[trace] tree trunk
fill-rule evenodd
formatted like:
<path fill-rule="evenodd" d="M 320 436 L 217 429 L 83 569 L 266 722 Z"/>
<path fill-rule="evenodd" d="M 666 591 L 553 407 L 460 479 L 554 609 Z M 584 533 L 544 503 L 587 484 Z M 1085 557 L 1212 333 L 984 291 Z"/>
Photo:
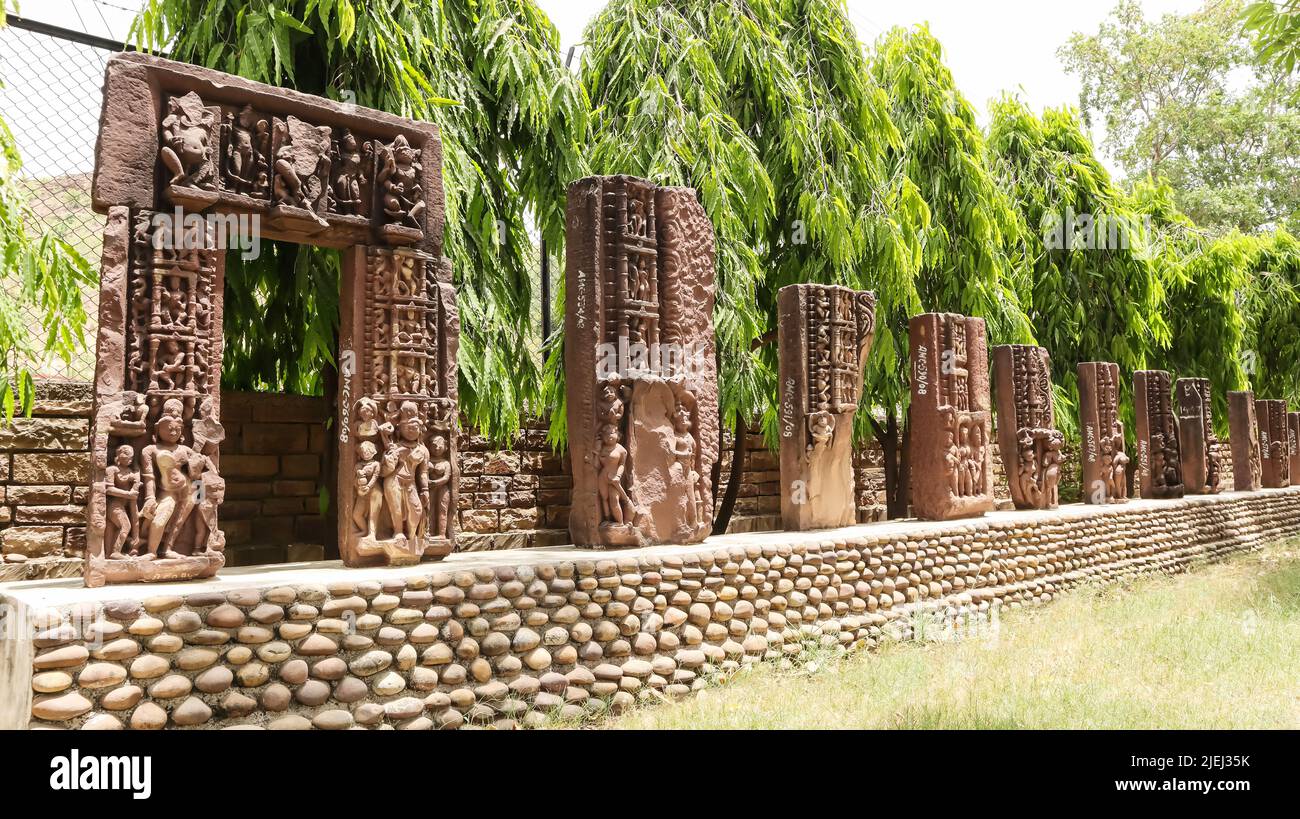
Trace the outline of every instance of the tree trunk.
<path fill-rule="evenodd" d="M 890 520 L 906 517 L 910 501 L 910 424 L 905 424 L 900 435 L 896 408 L 890 408 L 887 413 L 886 422 L 883 428 L 874 417 L 868 417 L 873 433 L 883 450 L 887 515 Z"/>
<path fill-rule="evenodd" d="M 726 532 L 732 516 L 743 477 L 745 455 L 747 444 L 747 425 L 742 412 L 737 411 L 736 426 L 730 472 L 727 487 L 715 515 L 712 535 L 720 535 Z M 715 479 L 715 496 L 717 484 Z"/>

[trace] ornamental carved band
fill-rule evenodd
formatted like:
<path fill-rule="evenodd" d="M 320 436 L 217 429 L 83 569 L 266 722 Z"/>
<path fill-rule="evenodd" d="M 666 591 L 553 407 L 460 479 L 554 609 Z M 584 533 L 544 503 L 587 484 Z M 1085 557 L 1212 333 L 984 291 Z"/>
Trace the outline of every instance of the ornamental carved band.
<path fill-rule="evenodd" d="M 787 530 L 803 530 L 847 526 L 856 522 L 852 440 L 854 417 L 861 396 L 864 371 L 875 330 L 875 293 L 836 286 L 800 284 L 783 287 L 778 294 L 779 385 L 781 436 L 780 454 L 782 523 Z"/>
<path fill-rule="evenodd" d="M 928 313 L 912 317 L 909 322 L 911 369 L 910 427 L 913 464 L 911 480 L 913 511 L 917 518 L 939 520 L 983 515 L 994 508 L 990 401 L 985 320 L 948 313 Z"/>
<path fill-rule="evenodd" d="M 570 532 L 575 544 L 612 547 L 701 541 L 712 529 L 712 470 L 718 454 L 718 408 L 712 320 L 715 252 L 712 226 L 692 189 L 663 187 L 631 176 L 587 177 L 570 185 L 567 198 L 566 330 L 567 414 L 573 482 Z"/>
<path fill-rule="evenodd" d="M 1082 489 L 1084 502 L 1093 504 L 1122 503 L 1128 500 L 1127 471 L 1129 460 L 1125 450 L 1125 429 L 1119 414 L 1119 367 L 1114 362 L 1080 362 L 1077 367 L 1080 403 L 1081 456 L 1083 482 Z"/>
<path fill-rule="evenodd" d="M 375 550 L 362 557 L 352 539 L 339 543 L 346 562 L 384 562 L 450 550 L 456 478 L 450 465 L 454 438 L 456 316 L 449 269 L 441 259 L 442 223 L 441 148 L 436 127 L 141 54 L 120 54 L 107 63 L 92 199 L 96 211 L 107 215 L 102 262 L 86 571 L 86 584 L 182 580 L 212 576 L 224 563 L 224 539 L 217 522 L 225 486 L 220 474 L 220 398 L 225 250 L 237 238 L 273 239 L 344 249 L 340 420 L 349 418 L 353 402 L 366 395 L 374 405 L 378 465 L 373 486 L 383 501 L 378 519 L 362 521 Z M 361 484 L 350 446 L 340 446 L 340 488 Z M 353 493 L 340 498 L 340 531 L 351 531 Z M 356 370 L 357 354 L 370 356 L 365 373 Z M 349 420 L 339 437 L 355 437 Z"/>
<path fill-rule="evenodd" d="M 1221 491 L 1222 473 L 1220 457 L 1216 449 L 1218 442 L 1213 426 L 1211 385 L 1207 378 L 1179 378 L 1175 386 L 1178 414 L 1178 433 L 1181 458 L 1181 472 L 1186 492 L 1193 494 L 1213 494 Z"/>
<path fill-rule="evenodd" d="M 1290 459 L 1287 450 L 1288 431 L 1287 433 L 1286 404 L 1285 400 L 1259 399 L 1255 401 L 1255 410 L 1258 426 L 1258 433 L 1261 468 L 1261 483 L 1264 488 L 1285 488 L 1290 485 L 1289 470 Z"/>
<path fill-rule="evenodd" d="M 1182 497 L 1184 493 L 1177 419 L 1172 405 L 1171 378 L 1167 371 L 1153 370 L 1139 370 L 1134 373 L 1134 405 L 1136 425 L 1138 476 L 1141 497 L 1165 499 Z"/>
<path fill-rule="evenodd" d="M 1228 396 L 1230 443 L 1233 462 L 1234 491 L 1256 491 L 1262 487 L 1262 473 L 1259 431 L 1256 419 L 1256 402 L 1252 391 L 1229 391 Z"/>
<path fill-rule="evenodd" d="M 1055 427 L 1050 360 L 1046 349 L 1029 345 L 1000 345 L 994 347 L 994 372 L 997 402 L 999 444 L 1013 502 L 1017 509 L 1049 509 L 1058 507 L 1064 435 Z"/>

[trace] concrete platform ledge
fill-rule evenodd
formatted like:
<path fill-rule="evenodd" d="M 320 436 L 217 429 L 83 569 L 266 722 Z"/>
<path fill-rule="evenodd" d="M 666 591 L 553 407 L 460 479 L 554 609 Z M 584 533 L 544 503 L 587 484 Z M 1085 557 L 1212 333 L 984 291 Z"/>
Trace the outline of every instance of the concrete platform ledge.
<path fill-rule="evenodd" d="M 1068 506 L 1048 512 L 995 512 L 978 519 L 949 522 L 900 521 L 823 531 L 731 534 L 696 545 L 599 552 L 568 547 L 467 553 L 407 568 L 348 569 L 335 562 L 226 570 L 213 581 L 84 589 L 76 578 L 1 583 L 0 729 L 345 728 L 417 729 L 539 725 L 556 715 L 575 722 L 622 710 L 644 699 L 685 696 L 719 671 L 800 653 L 812 640 L 858 647 L 873 645 L 886 631 L 907 638 L 914 613 L 928 611 L 967 621 L 988 616 L 999 607 L 1045 602 L 1074 585 L 1185 567 L 1300 533 L 1300 487 L 1102 507 Z"/>

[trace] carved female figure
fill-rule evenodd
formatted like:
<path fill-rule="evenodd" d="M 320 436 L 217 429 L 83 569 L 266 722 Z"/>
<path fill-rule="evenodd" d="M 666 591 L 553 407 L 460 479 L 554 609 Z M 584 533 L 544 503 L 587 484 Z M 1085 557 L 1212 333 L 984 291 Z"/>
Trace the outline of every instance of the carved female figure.
<path fill-rule="evenodd" d="M 115 532 L 114 542 L 108 552 L 109 559 L 124 559 L 127 555 L 122 548 L 129 542 L 131 546 L 130 556 L 139 555 L 139 536 L 138 503 L 141 480 L 139 471 L 133 468 L 135 454 L 132 446 L 124 444 L 116 450 L 114 463 L 106 468 L 105 475 L 105 490 L 108 521 L 113 524 Z"/>
<path fill-rule="evenodd" d="M 432 444 L 429 483 L 430 506 L 428 514 L 430 521 L 429 530 L 434 537 L 450 537 L 449 516 L 449 492 L 452 469 L 448 454 L 448 445 L 444 436 L 438 435 L 433 437 Z"/>
<path fill-rule="evenodd" d="M 367 215 L 369 208 L 367 193 L 368 184 L 366 169 L 372 164 L 373 144 L 367 141 L 359 145 L 355 135 L 348 131 L 344 131 L 342 138 L 335 144 L 339 166 L 333 183 L 333 195 L 336 212 L 347 215 Z"/>
<path fill-rule="evenodd" d="M 168 101 L 168 115 L 162 120 L 163 144 L 160 154 L 161 161 L 173 175 L 169 185 L 211 185 L 210 173 L 211 147 L 209 143 L 212 115 L 193 94 L 193 99 L 172 96 Z"/>
<path fill-rule="evenodd" d="M 360 461 L 356 468 L 355 479 L 355 490 L 357 499 L 353 507 L 353 522 L 357 532 L 373 540 L 376 536 L 376 529 L 384 499 L 382 491 L 379 487 L 381 464 L 376 460 L 377 450 L 373 442 L 367 440 L 361 442 L 357 450 Z"/>
<path fill-rule="evenodd" d="M 627 451 L 619 441 L 618 429 L 609 423 L 602 427 L 601 436 L 602 444 L 598 451 L 599 463 L 599 480 L 598 487 L 603 520 L 618 524 L 628 523 L 633 514 L 633 504 L 623 484 L 623 478 L 626 466 Z"/>
<path fill-rule="evenodd" d="M 692 422 L 689 408 L 679 403 L 676 408 L 673 420 L 675 435 L 672 447 L 672 453 L 680 471 L 680 478 L 685 479 L 687 502 L 687 523 L 693 527 L 697 525 L 699 475 L 695 468 L 695 441 L 691 432 Z"/>

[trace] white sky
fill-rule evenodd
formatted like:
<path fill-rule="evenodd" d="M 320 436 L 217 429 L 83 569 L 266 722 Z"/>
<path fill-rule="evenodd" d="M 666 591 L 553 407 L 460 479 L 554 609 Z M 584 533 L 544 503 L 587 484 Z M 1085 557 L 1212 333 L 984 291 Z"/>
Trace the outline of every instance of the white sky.
<path fill-rule="evenodd" d="M 1043 0 L 911 0 L 907 2 L 883 2 L 879 0 L 848 0 L 848 10 L 862 40 L 871 42 L 893 25 L 909 26 L 927 22 L 945 49 L 945 56 L 959 88 L 983 117 L 988 102 L 1004 91 L 1015 91 L 1036 111 L 1048 106 L 1078 103 L 1078 80 L 1064 72 L 1055 52 L 1076 30 L 1093 34 L 1115 4 L 1115 0 L 1073 0 L 1067 4 Z M 30 18 L 121 41 L 141 0 L 28 0 L 20 3 L 21 14 Z M 564 48 L 581 44 L 583 27 L 605 4 L 605 0 L 535 0 L 559 29 Z M 1149 18 L 1172 12 L 1187 13 L 1201 6 L 1205 0 L 1140 0 Z M 11 124 L 22 143 L 23 114 L 19 112 Z M 29 164 L 40 164 L 41 157 L 28 156 Z"/>

